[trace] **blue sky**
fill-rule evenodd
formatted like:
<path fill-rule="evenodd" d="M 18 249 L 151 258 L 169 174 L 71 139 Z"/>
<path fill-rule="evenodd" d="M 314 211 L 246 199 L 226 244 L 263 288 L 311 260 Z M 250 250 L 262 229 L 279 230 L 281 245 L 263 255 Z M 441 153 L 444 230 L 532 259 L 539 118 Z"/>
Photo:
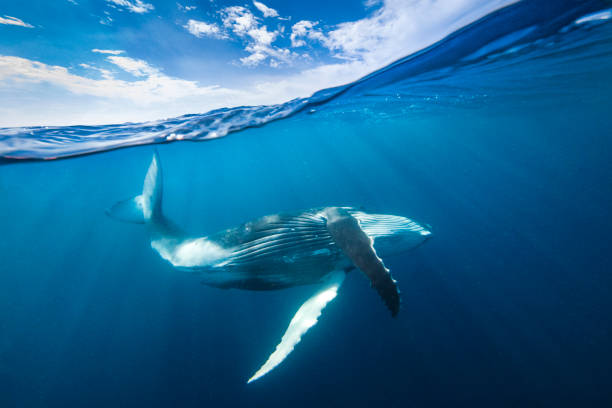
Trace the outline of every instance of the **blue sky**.
<path fill-rule="evenodd" d="M 93 124 L 151 120 L 233 106 L 278 103 L 297 97 L 307 96 L 320 89 L 349 82 L 436 41 L 447 34 L 514 0 L 321 0 L 299 1 L 277 0 L 251 1 L 212 0 L 172 1 L 148 0 L 0 0 L 0 126 Z"/>

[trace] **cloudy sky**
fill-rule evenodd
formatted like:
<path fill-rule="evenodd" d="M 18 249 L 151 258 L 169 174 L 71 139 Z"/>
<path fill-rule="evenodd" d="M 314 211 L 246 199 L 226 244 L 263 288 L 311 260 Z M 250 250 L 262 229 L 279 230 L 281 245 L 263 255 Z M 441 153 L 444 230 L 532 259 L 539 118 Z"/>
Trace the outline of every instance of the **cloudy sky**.
<path fill-rule="evenodd" d="M 307 96 L 320 89 L 349 82 L 435 42 L 457 29 L 514 0 L 270 0 L 256 1 L 208 0 L 172 1 L 150 0 L 0 0 L 0 126 L 94 124 L 152 120 L 224 107 L 278 103 L 297 97 Z"/>

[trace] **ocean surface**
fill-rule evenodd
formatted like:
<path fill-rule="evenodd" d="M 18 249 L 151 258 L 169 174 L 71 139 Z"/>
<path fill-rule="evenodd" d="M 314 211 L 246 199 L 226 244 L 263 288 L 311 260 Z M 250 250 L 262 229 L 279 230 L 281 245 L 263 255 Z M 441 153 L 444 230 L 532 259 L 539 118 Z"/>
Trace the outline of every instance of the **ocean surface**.
<path fill-rule="evenodd" d="M 0 407 L 550 407 L 612 407 L 612 5 L 609 1 L 524 1 L 498 11 L 414 55 L 408 56 L 356 82 L 276 106 L 240 107 L 141 124 L 0 129 Z M 245 383 L 275 347 L 296 310 L 313 292 L 312 286 L 268 292 L 223 290 L 201 285 L 197 276 L 175 270 L 152 251 L 145 228 L 116 222 L 104 214 L 112 204 L 138 193 L 155 147 L 164 165 L 164 209 L 167 216 L 194 234 L 206 235 L 267 214 L 332 205 L 353 206 L 410 217 L 430 227 L 435 236 L 415 251 L 384 259 L 401 288 L 402 309 L 393 319 L 361 273 L 350 273 L 338 296 L 283 364 L 254 384 Z"/>

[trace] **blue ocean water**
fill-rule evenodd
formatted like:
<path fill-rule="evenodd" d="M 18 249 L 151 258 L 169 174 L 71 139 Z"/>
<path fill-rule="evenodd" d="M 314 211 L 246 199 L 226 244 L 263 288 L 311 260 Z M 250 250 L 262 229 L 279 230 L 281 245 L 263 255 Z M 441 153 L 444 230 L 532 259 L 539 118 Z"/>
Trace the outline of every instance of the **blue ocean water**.
<path fill-rule="evenodd" d="M 131 406 L 365 406 L 416 407 L 447 406 L 611 406 L 612 279 L 612 139 L 609 101 L 612 94 L 612 29 L 609 1 L 524 1 L 492 14 L 416 55 L 405 57 L 357 82 L 279 106 L 230 109 L 150 123 L 88 127 L 0 129 L 0 231 L 0 407 Z M 173 269 L 152 251 L 145 228 L 115 222 L 104 214 L 108 206 L 139 191 L 155 142 L 164 166 L 164 212 L 186 230 L 204 235 L 268 214 L 329 205 L 350 205 L 411 217 L 431 226 L 435 236 L 416 251 L 384 259 L 401 286 L 402 310 L 394 320 L 361 274 L 350 273 L 338 297 L 284 363 L 261 380 L 247 385 L 246 380 L 276 345 L 293 313 L 313 291 L 309 286 L 265 293 L 220 289 L 199 285 L 199 278 Z M 214 140 L 195 143 L 177 139 Z"/>

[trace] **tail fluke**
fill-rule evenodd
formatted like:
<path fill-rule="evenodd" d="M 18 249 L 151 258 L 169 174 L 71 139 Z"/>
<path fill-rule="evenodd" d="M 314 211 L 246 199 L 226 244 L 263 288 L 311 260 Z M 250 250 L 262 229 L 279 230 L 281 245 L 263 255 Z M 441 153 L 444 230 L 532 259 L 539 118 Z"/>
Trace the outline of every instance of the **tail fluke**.
<path fill-rule="evenodd" d="M 161 164 L 157 151 L 155 151 L 147 172 L 144 182 L 142 194 L 119 202 L 106 211 L 107 215 L 113 218 L 121 221 L 141 224 L 162 219 L 162 203 L 163 185 Z"/>
<path fill-rule="evenodd" d="M 115 203 L 111 208 L 106 210 L 106 214 L 112 218 L 120 221 L 141 224 L 145 224 L 142 207 L 142 196 L 141 195 Z"/>
<path fill-rule="evenodd" d="M 144 181 L 142 196 L 142 206 L 143 216 L 146 221 L 153 219 L 159 219 L 162 215 L 162 203 L 163 185 L 161 165 L 158 152 L 155 151 Z"/>

